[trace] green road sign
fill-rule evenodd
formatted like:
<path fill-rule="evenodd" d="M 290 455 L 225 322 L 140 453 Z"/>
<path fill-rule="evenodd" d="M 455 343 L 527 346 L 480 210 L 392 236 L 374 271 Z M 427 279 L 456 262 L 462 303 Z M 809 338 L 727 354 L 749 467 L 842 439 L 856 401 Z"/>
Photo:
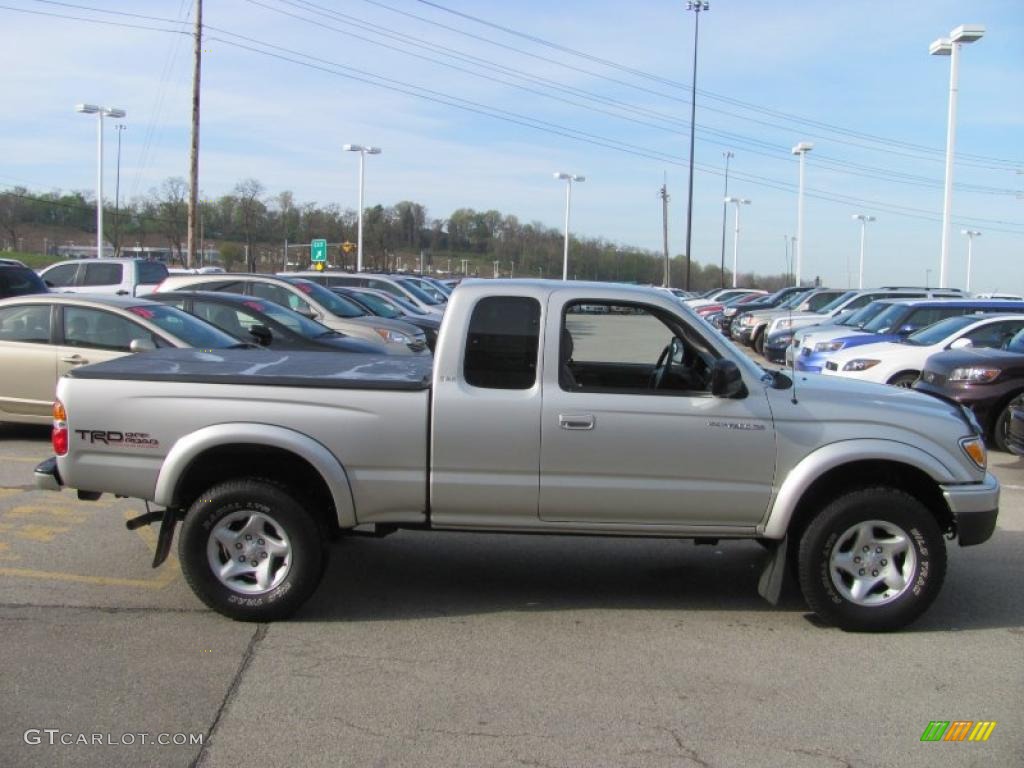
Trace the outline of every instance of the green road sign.
<path fill-rule="evenodd" d="M 311 261 L 315 263 L 327 262 L 327 241 L 324 239 L 315 239 L 311 241 Z"/>

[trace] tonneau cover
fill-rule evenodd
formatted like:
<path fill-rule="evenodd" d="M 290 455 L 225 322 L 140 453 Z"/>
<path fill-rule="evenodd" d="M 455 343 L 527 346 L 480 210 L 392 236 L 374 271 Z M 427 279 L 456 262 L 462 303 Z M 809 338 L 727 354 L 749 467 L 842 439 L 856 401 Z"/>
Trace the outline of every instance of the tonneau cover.
<path fill-rule="evenodd" d="M 181 349 L 163 349 L 129 355 L 113 360 L 70 370 L 67 375 L 78 379 L 110 379 L 136 381 L 151 381 L 321 388 L 421 391 L 431 387 L 432 356 L 398 356 L 333 352 L 276 352 L 258 348 L 215 350 Z"/>

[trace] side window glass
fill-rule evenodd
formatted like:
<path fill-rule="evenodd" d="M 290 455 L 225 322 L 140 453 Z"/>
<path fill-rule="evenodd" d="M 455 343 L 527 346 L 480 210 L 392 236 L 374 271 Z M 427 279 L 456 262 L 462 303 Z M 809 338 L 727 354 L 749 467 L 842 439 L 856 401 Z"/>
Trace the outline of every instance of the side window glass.
<path fill-rule="evenodd" d="M 280 286 L 268 283 L 258 282 L 254 282 L 250 284 L 250 291 L 252 295 L 286 307 L 291 307 L 289 299 L 291 294 L 285 289 Z"/>
<path fill-rule="evenodd" d="M 559 354 L 559 383 L 567 391 L 612 391 L 627 394 L 660 394 L 705 392 L 710 386 L 710 355 L 699 351 L 692 341 L 681 337 L 650 308 L 640 305 L 608 303 L 580 303 L 569 306 L 564 317 Z"/>
<path fill-rule="evenodd" d="M 245 316 L 232 307 L 216 303 L 196 300 L 193 305 L 193 314 L 202 319 L 216 326 L 230 335 L 240 338 L 246 335 L 249 327 L 254 323 L 250 321 L 244 322 Z"/>
<path fill-rule="evenodd" d="M 85 265 L 85 273 L 81 284 L 85 286 L 100 286 L 119 285 L 122 281 L 122 273 L 123 265 L 118 263 L 91 263 Z"/>
<path fill-rule="evenodd" d="M 52 268 L 46 271 L 43 279 L 51 286 L 58 288 L 63 287 L 73 286 L 78 268 L 78 264 L 64 264 Z"/>
<path fill-rule="evenodd" d="M 399 297 L 404 297 L 405 295 L 398 287 L 388 282 L 378 280 L 370 279 L 366 281 L 369 288 L 381 290 L 391 295 Z"/>
<path fill-rule="evenodd" d="M 540 314 L 540 304 L 534 299 L 526 297 L 489 297 L 480 300 L 474 308 L 470 321 L 464 358 L 464 376 L 467 383 L 475 387 L 494 389 L 528 389 L 536 383 Z"/>
<path fill-rule="evenodd" d="M 973 330 L 962 337 L 969 339 L 974 347 L 983 348 L 1004 348 L 1009 345 L 1010 340 L 1024 327 L 1024 322 L 1018 321 L 1008 321 L 989 324 Z"/>
<path fill-rule="evenodd" d="M 0 308 L 0 341 L 6 341 L 30 343 L 50 343 L 50 325 L 51 309 L 50 305 L 20 305 Z"/>
<path fill-rule="evenodd" d="M 167 268 L 162 263 L 150 261 L 137 261 L 138 277 L 138 283 L 146 285 L 157 284 L 164 280 L 168 275 Z"/>
<path fill-rule="evenodd" d="M 116 351 L 129 352 L 131 341 L 135 339 L 148 339 L 156 343 L 158 338 L 145 328 L 126 318 L 105 311 L 73 306 L 64 306 L 64 344 L 73 347 L 84 347 Z"/>

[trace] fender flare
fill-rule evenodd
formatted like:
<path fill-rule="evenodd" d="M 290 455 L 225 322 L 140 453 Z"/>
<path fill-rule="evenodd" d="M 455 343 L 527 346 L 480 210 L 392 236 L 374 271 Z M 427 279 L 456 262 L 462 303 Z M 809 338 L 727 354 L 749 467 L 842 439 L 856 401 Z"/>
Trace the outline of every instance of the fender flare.
<path fill-rule="evenodd" d="M 305 460 L 316 470 L 327 485 L 335 506 L 339 527 L 348 528 L 357 525 L 354 501 L 349 480 L 345 468 L 325 446 L 306 435 L 284 427 L 251 423 L 224 423 L 204 427 L 180 438 L 172 447 L 162 463 L 154 491 L 154 502 L 164 506 L 171 505 L 183 474 L 195 458 L 211 449 L 234 443 L 241 443 L 275 447 L 292 453 Z"/>
<path fill-rule="evenodd" d="M 789 472 L 771 503 L 765 522 L 761 527 L 762 535 L 770 539 L 782 539 L 787 533 L 791 519 L 800 500 L 815 480 L 827 471 L 843 465 L 860 461 L 890 461 L 913 466 L 928 475 L 938 484 L 952 482 L 955 476 L 939 459 L 917 446 L 886 439 L 864 438 L 841 441 L 824 446 L 807 455 Z"/>

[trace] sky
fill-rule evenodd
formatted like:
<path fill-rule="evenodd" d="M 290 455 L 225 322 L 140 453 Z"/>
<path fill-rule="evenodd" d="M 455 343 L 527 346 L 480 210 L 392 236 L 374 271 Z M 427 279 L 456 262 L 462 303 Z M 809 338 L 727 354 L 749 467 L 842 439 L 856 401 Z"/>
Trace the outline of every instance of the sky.
<path fill-rule="evenodd" d="M 455 208 L 494 209 L 561 230 L 566 186 L 551 176 L 556 170 L 587 176 L 572 188 L 572 233 L 660 251 L 662 234 L 661 184 L 668 186 L 670 252 L 685 252 L 690 102 L 696 16 L 679 0 L 504 2 L 483 0 L 204 0 L 200 186 L 205 198 L 226 194 L 243 178 L 257 177 L 272 195 L 289 189 L 298 201 L 357 207 L 358 156 L 341 151 L 344 143 L 373 144 L 384 151 L 366 160 L 366 205 L 422 202 L 431 218 L 446 218 Z M 856 286 L 861 228 L 853 214 L 876 216 L 865 231 L 865 285 L 936 285 L 939 276 L 950 57 L 929 56 L 928 45 L 960 24 L 984 24 L 985 37 L 961 49 L 948 284 L 964 288 L 967 268 L 967 229 L 976 230 L 971 290 L 1024 292 L 1024 8 L 1020 0 L 894 0 L 890 2 L 713 0 L 699 15 L 692 254 L 699 263 L 719 263 L 723 239 L 724 152 L 731 152 L 728 194 L 751 200 L 740 213 L 739 269 L 764 274 L 784 273 L 797 218 L 798 142 L 808 140 L 802 277 L 838 287 Z M 73 111 L 80 101 L 124 108 L 121 195 L 142 196 L 169 176 L 188 176 L 194 0 L 66 0 L 3 0 L 0 75 L 8 111 L 0 125 L 0 188 L 93 190 L 96 182 L 96 119 Z M 106 195 L 113 194 L 117 135 L 109 121 L 105 133 Z M 724 259 L 732 265 L 734 206 L 729 205 Z"/>

